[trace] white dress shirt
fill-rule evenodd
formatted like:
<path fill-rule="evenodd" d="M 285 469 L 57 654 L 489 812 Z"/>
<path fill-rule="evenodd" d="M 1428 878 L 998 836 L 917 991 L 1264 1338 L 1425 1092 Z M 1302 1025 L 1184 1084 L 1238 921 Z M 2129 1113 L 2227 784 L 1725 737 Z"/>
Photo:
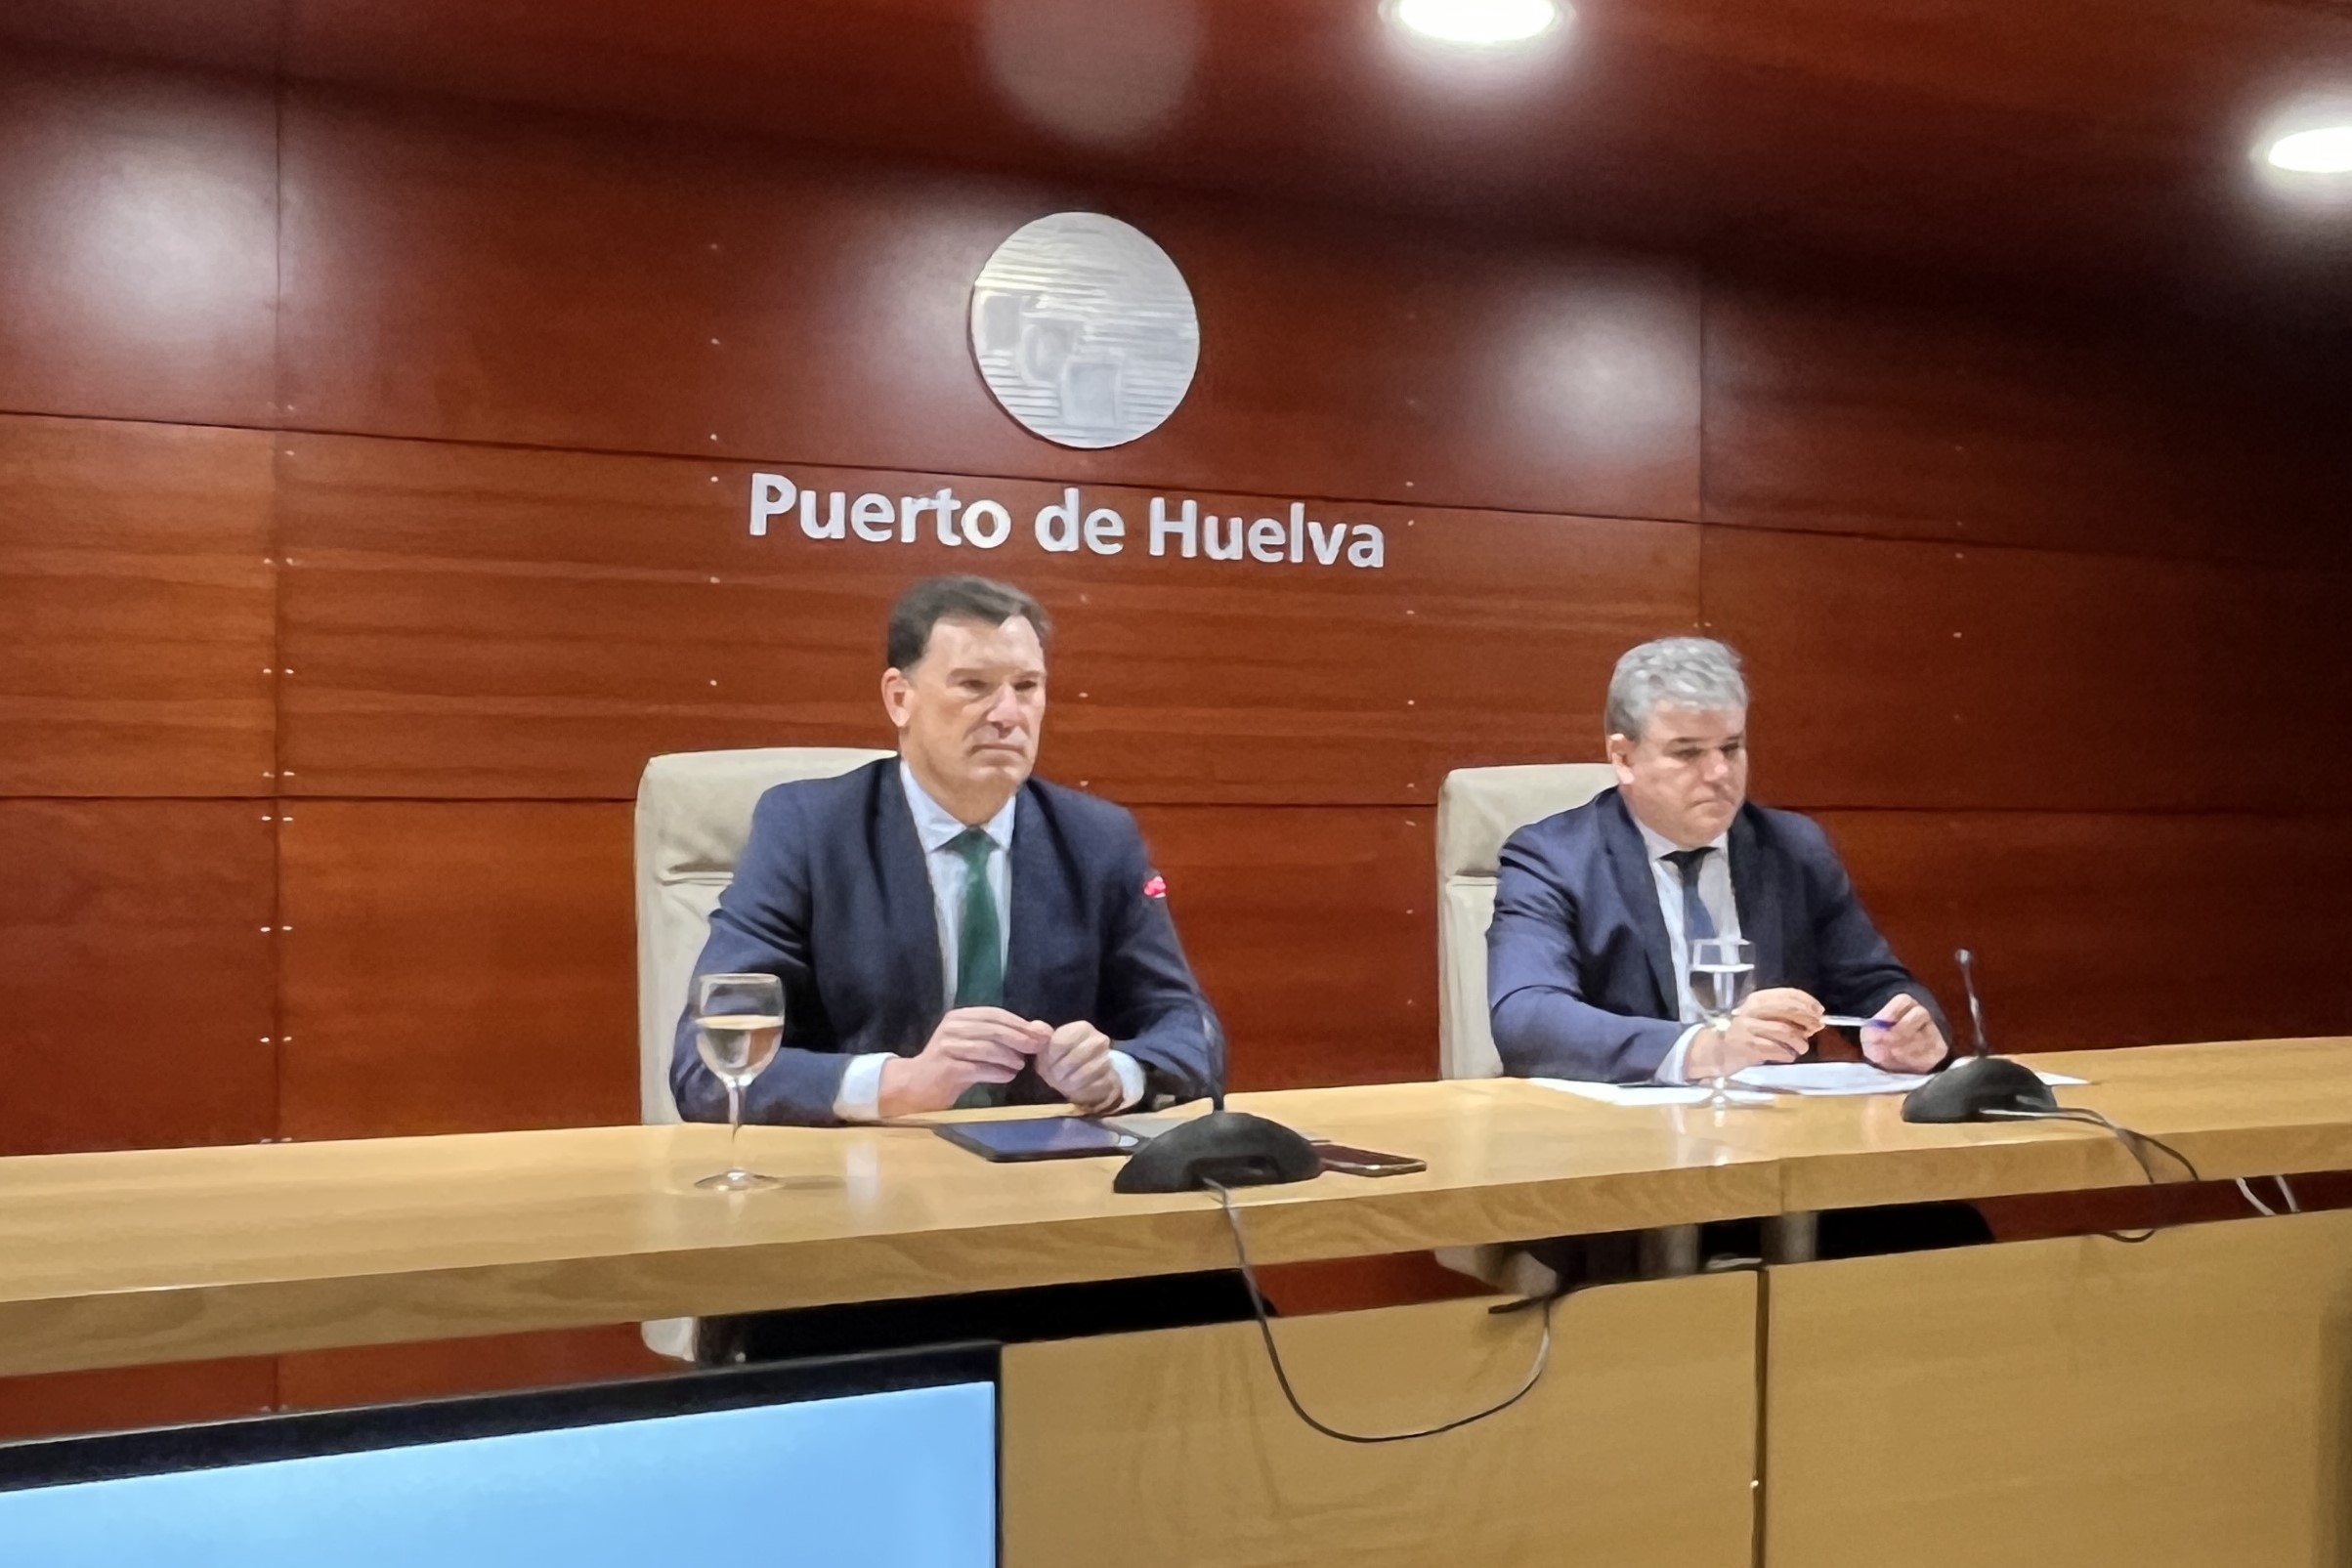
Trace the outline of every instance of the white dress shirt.
<path fill-rule="evenodd" d="M 1682 872 L 1664 858 L 1681 848 L 1636 819 L 1635 824 L 1648 854 L 1654 888 L 1667 932 L 1680 1020 L 1689 1025 L 1657 1068 L 1655 1081 L 1677 1085 L 1689 1081 L 1684 1070 L 1689 1047 L 1703 1022 L 1689 984 L 1690 940 L 1685 926 L 1685 905 Z M 1706 846 L 1713 851 L 1699 865 L 1698 897 L 1713 922 L 1717 939 L 1737 940 L 1742 936 L 1732 876 L 1728 831 Z"/>
<path fill-rule="evenodd" d="M 924 791 L 903 759 L 898 771 L 930 877 L 944 982 L 951 998 L 960 970 L 961 924 L 969 872 L 964 856 L 949 847 L 967 827 Z M 999 917 L 1000 971 L 1008 951 L 1011 915 L 1009 848 L 1014 827 L 1018 791 L 987 822 L 978 826 L 991 842 L 984 871 Z M 835 1117 L 846 1122 L 870 1122 L 877 1119 L 882 1071 L 894 1053 L 875 1051 L 852 1058 L 833 1107 Z M 1109 1056 L 1124 1092 L 1121 1110 L 1139 1102 L 1146 1086 L 1142 1067 L 1131 1055 L 1114 1049 Z"/>

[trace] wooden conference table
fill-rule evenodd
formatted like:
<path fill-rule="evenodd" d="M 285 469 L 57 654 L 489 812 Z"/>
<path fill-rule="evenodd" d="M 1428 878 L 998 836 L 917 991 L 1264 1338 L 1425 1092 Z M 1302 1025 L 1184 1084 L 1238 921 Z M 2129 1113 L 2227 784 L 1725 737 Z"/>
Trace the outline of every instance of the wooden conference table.
<path fill-rule="evenodd" d="M 1557 1308 L 1550 1371 L 1532 1395 L 1497 1419 L 1432 1441 L 1362 1449 L 1314 1435 L 1287 1413 L 1249 1324 L 1010 1347 L 1004 1360 L 1006 1562 L 1351 1563 L 1994 1564 L 2029 1554 L 2075 1563 L 2317 1563 L 2352 1552 L 2352 1212 L 2184 1226 L 2140 1247 L 2090 1237 L 1652 1281 L 1581 1293 Z M 1113 1195 L 1111 1161 L 987 1166 L 919 1126 L 746 1130 L 748 1162 L 793 1181 L 748 1198 L 693 1190 L 722 1160 L 724 1129 L 695 1125 L 0 1159 L 0 1377 L 1215 1268 L 1230 1264 L 1232 1241 L 1213 1197 Z M 1255 1259 L 1302 1261 L 1889 1203 L 2140 1185 L 2143 1173 L 2108 1133 L 2076 1124 L 1913 1127 L 1891 1097 L 1792 1100 L 1732 1111 L 1603 1105 L 1523 1082 L 1494 1081 L 1237 1095 L 1247 1107 L 1339 1141 L 1422 1155 L 1428 1173 L 1376 1180 L 1337 1176 L 1240 1198 Z M 2352 1168 L 2352 1038 L 2179 1046 L 2032 1059 L 2091 1081 L 2061 1096 L 2166 1140 L 2211 1178 Z M 1302 1395 L 1327 1420 L 1374 1431 L 1442 1420 L 1510 1392 L 1531 1364 L 1541 1325 L 1477 1298 L 1283 1321 L 1277 1331 Z"/>

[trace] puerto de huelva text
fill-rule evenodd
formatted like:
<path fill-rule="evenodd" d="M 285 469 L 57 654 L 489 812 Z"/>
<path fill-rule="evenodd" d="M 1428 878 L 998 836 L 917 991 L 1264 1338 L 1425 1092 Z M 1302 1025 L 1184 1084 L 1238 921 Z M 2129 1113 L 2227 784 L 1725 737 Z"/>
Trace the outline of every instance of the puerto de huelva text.
<path fill-rule="evenodd" d="M 1379 525 L 1322 521 L 1308 516 L 1306 502 L 1290 502 L 1285 517 L 1207 514 L 1194 498 L 1151 496 L 1146 517 L 1134 525 L 1115 506 L 1090 504 L 1074 486 L 1030 518 L 1027 533 L 1046 553 L 1118 555 L 1136 542 L 1150 555 L 1267 564 L 1380 569 L 1385 566 L 1385 533 Z M 1003 503 L 986 497 L 960 498 L 951 487 L 919 496 L 805 489 L 781 473 L 755 473 L 750 477 L 749 532 L 766 537 L 775 519 L 791 516 L 802 534 L 813 540 L 906 545 L 929 537 L 946 546 L 996 550 L 1014 536 L 1014 515 Z"/>

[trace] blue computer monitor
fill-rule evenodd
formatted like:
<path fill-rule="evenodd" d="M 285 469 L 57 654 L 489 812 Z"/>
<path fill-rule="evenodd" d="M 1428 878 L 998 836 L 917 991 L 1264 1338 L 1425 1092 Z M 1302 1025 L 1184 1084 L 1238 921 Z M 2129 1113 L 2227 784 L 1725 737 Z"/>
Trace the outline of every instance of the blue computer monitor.
<path fill-rule="evenodd" d="M 0 1447 L 0 1562 L 11 1568 L 563 1568 L 858 1564 L 863 1568 L 985 1568 L 998 1562 L 998 1354 L 984 1347 L 708 1371 L 586 1387 L 266 1418 Z"/>

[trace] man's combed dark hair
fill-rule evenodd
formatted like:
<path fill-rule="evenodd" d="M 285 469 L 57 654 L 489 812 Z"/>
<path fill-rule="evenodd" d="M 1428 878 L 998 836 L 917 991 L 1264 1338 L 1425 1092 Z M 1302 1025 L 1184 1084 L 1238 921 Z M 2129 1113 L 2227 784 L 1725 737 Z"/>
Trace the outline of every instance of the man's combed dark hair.
<path fill-rule="evenodd" d="M 1048 619 L 1037 600 L 1013 586 L 976 575 L 938 575 L 916 583 L 899 598 L 889 616 L 886 639 L 887 667 L 905 670 L 917 663 L 926 651 L 933 628 L 942 618 L 968 617 L 995 627 L 1015 616 L 1027 618 L 1043 646 L 1051 634 Z"/>

